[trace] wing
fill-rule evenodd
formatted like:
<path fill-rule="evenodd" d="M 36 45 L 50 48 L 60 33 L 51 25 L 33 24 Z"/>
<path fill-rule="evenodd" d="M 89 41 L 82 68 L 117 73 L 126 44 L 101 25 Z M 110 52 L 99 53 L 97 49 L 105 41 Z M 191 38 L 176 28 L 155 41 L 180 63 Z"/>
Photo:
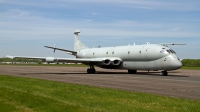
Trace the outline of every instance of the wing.
<path fill-rule="evenodd" d="M 42 60 L 46 58 L 47 57 L 35 57 L 23 56 L 12 56 L 8 55 L 5 57 L 12 59 L 18 58 L 29 59 L 37 59 Z"/>
<path fill-rule="evenodd" d="M 104 65 L 118 65 L 123 61 L 120 58 L 116 57 L 111 57 L 105 58 L 107 57 L 99 58 L 63 58 L 47 57 L 37 57 L 21 56 L 9 56 L 9 55 L 5 57 L 12 59 L 18 58 L 31 59 L 36 59 L 41 60 L 47 62 L 64 62 L 77 63 L 81 63 L 88 64 L 90 63 Z"/>
<path fill-rule="evenodd" d="M 48 57 L 36 57 L 22 56 L 11 56 L 7 55 L 6 57 L 12 59 L 18 58 L 29 59 L 36 59 L 48 62 L 69 62 L 80 63 L 84 63 L 97 62 L 101 62 L 105 59 L 101 58 L 62 58 Z"/>

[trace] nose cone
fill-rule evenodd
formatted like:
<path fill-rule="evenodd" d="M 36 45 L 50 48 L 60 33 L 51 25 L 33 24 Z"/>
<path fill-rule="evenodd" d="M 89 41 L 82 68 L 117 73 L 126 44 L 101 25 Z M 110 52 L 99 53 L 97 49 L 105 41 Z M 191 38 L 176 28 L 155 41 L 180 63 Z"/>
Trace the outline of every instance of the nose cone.
<path fill-rule="evenodd" d="M 176 60 L 174 60 L 172 64 L 172 66 L 174 70 L 179 69 L 182 67 L 182 62 L 179 60 L 174 61 Z"/>

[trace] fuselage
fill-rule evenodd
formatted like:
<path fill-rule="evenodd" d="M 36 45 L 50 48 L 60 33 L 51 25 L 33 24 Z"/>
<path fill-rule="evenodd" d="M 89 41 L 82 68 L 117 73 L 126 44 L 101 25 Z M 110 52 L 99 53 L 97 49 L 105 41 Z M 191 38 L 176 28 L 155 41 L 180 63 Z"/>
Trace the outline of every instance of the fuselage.
<path fill-rule="evenodd" d="M 147 44 L 143 45 L 131 45 L 123 46 L 111 47 L 95 48 L 91 48 L 79 50 L 76 55 L 77 58 L 120 58 L 120 64 L 116 66 L 106 65 L 101 64 L 97 63 L 95 65 L 103 68 L 120 69 L 139 70 L 168 70 L 174 70 L 179 69 L 182 65 L 181 61 L 173 50 L 166 46 L 161 45 L 157 44 Z"/>

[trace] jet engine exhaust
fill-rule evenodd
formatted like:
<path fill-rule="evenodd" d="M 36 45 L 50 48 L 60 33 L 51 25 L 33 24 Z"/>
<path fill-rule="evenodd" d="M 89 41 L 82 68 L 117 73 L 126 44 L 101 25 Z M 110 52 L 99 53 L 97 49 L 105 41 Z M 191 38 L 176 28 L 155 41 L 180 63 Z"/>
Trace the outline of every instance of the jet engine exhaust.
<path fill-rule="evenodd" d="M 120 60 L 113 60 L 112 63 L 114 65 L 119 65 L 120 64 Z"/>
<path fill-rule="evenodd" d="M 103 61 L 104 65 L 110 65 L 111 63 L 112 62 L 108 59 L 106 59 Z"/>

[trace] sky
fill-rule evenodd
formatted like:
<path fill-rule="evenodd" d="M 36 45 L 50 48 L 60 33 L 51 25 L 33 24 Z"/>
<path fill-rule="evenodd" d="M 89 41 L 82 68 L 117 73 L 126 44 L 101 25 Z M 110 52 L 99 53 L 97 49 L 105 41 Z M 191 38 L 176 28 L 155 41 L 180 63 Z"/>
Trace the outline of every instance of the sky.
<path fill-rule="evenodd" d="M 146 42 L 150 42 L 151 44 L 168 43 L 178 43 L 187 44 L 184 46 L 169 46 L 176 51 L 178 56 L 182 59 L 190 58 L 191 59 L 200 59 L 200 0 L 0 0 L 0 57 L 5 57 L 6 55 L 23 56 L 40 56 L 44 57 L 48 56 L 68 58 L 68 57 L 72 57 L 64 52 L 58 51 L 54 54 L 52 49 L 45 48 L 44 46 L 54 46 L 55 43 L 58 48 L 73 50 L 74 38 L 74 30 L 80 30 L 79 39 L 89 47 L 95 47 L 99 46 L 103 47 L 114 46 L 119 46 L 131 44 L 146 44 Z"/>

